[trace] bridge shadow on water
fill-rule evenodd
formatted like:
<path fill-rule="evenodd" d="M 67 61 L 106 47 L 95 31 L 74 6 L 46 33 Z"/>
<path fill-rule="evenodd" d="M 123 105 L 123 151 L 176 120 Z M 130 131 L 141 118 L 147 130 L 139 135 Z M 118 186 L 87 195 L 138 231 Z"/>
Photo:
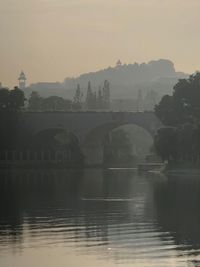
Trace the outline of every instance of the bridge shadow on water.
<path fill-rule="evenodd" d="M 183 261 L 189 261 L 195 263 L 198 259 L 200 248 L 200 210 L 199 206 L 200 200 L 200 180 L 196 177 L 167 177 L 155 174 L 139 175 L 133 170 L 99 170 L 95 169 L 78 171 L 60 170 L 9 170 L 0 172 L 0 254 L 6 249 L 10 248 L 22 252 L 26 246 L 38 247 L 56 245 L 71 246 L 80 254 L 97 254 L 99 259 L 110 259 L 117 263 L 133 263 L 143 259 L 155 262 L 155 266 L 165 262 L 167 267 L 167 260 L 171 258 L 177 262 L 177 266 Z"/>

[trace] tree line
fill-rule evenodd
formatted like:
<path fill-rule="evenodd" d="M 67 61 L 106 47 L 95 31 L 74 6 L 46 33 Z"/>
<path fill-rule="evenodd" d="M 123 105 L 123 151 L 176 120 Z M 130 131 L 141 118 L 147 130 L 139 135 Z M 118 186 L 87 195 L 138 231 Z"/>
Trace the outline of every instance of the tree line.
<path fill-rule="evenodd" d="M 79 84 L 77 86 L 74 96 L 72 100 L 63 98 L 58 96 L 52 96 L 45 98 L 40 96 L 38 92 L 32 92 L 28 101 L 27 109 L 33 111 L 55 111 L 84 110 L 108 110 L 110 107 L 110 87 L 109 82 L 105 79 L 102 89 L 100 86 L 97 92 L 92 87 L 90 82 L 88 82 L 87 92 L 85 98 Z"/>
<path fill-rule="evenodd" d="M 172 163 L 185 163 L 200 164 L 200 73 L 198 72 L 189 77 L 188 79 L 180 79 L 173 89 L 173 95 L 164 95 L 159 104 L 155 106 L 155 112 L 156 114 L 165 126 L 165 127 L 159 129 L 155 138 L 155 146 L 157 153 L 161 156 L 162 160 L 167 160 Z"/>

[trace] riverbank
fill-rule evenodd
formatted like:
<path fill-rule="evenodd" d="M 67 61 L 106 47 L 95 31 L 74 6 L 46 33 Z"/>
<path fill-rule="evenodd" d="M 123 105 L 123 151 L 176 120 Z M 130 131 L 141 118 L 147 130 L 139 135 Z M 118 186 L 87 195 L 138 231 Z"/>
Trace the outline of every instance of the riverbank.
<path fill-rule="evenodd" d="M 162 173 L 169 174 L 184 175 L 189 175 L 187 174 L 194 175 L 200 175 L 200 169 L 180 169 L 176 168 L 178 169 L 174 169 L 164 170 L 164 172 Z"/>
<path fill-rule="evenodd" d="M 168 163 L 163 171 L 163 173 L 168 174 L 173 174 L 182 175 L 186 174 L 199 175 L 200 173 L 200 166 L 196 164 L 188 163 L 181 163 L 177 164 L 173 163 Z"/>

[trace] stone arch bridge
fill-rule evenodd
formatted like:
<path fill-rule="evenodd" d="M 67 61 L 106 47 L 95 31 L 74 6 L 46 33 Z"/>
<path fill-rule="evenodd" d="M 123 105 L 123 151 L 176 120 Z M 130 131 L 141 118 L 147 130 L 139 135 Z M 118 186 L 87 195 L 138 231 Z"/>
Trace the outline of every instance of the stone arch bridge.
<path fill-rule="evenodd" d="M 41 132 L 50 129 L 60 129 L 67 130 L 75 135 L 79 141 L 80 146 L 85 159 L 86 165 L 97 165 L 103 163 L 103 141 L 106 135 L 112 130 L 120 126 L 130 124 L 134 124 L 139 126 L 145 129 L 153 137 L 158 128 L 162 126 L 161 122 L 159 120 L 153 112 L 100 112 L 102 111 L 95 112 L 91 111 L 83 112 L 23 112 L 23 124 L 29 131 L 32 135 L 36 135 Z"/>

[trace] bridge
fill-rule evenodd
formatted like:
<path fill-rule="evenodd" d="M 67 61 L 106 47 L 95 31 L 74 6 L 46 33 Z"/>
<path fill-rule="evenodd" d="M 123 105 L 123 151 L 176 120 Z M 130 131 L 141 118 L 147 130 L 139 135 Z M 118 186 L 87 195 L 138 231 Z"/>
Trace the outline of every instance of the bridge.
<path fill-rule="evenodd" d="M 56 130 L 61 131 L 61 130 L 68 131 L 74 135 L 77 139 L 79 143 L 80 147 L 85 159 L 85 163 L 88 165 L 97 165 L 103 163 L 103 142 L 105 137 L 109 132 L 118 127 L 129 124 L 133 124 L 141 127 L 145 129 L 153 137 L 158 128 L 162 126 L 161 122 L 159 120 L 153 112 L 105 112 L 101 111 L 95 112 L 96 111 L 78 112 L 65 112 L 54 111 L 50 112 L 23 112 L 23 123 L 27 130 L 28 129 L 31 134 L 37 138 L 38 135 L 44 132 L 52 130 Z"/>

